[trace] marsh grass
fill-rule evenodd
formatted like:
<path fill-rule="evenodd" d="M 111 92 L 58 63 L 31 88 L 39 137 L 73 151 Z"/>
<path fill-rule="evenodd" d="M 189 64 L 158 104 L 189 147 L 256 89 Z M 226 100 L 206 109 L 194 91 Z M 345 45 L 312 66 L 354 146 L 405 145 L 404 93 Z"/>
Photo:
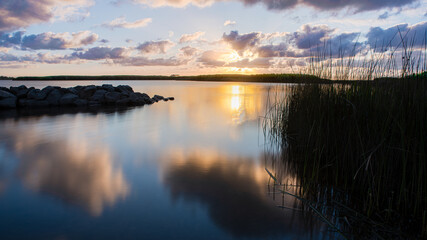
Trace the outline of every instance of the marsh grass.
<path fill-rule="evenodd" d="M 346 80 L 355 78 L 368 80 L 377 77 L 382 77 L 371 81 L 348 84 L 320 85 L 316 84 L 295 86 L 287 98 L 278 98 L 266 115 L 264 123 L 265 134 L 268 139 L 276 139 L 275 143 L 281 150 L 281 161 L 285 161 L 286 171 L 295 175 L 300 186 L 297 196 L 310 204 L 325 218 L 345 235 L 351 238 L 427 238 L 427 93 L 426 50 L 425 43 L 422 51 L 414 48 L 414 42 L 406 38 L 404 34 L 398 32 L 401 42 L 398 49 L 390 49 L 371 54 L 369 60 L 344 60 L 335 68 L 331 64 L 337 59 L 326 59 L 326 54 L 322 53 L 315 58 L 321 57 L 324 61 L 316 61 L 309 67 L 317 70 L 311 73 L 319 77 L 348 76 Z"/>

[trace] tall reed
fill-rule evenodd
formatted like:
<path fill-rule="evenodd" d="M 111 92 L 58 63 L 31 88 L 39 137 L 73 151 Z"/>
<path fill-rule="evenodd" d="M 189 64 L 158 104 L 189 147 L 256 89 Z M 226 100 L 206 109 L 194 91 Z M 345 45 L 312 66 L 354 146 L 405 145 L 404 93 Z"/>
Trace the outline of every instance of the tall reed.
<path fill-rule="evenodd" d="M 387 51 L 373 50 L 362 60 L 350 56 L 333 59 L 323 51 L 312 58 L 307 71 L 319 77 L 339 77 L 343 80 L 357 79 L 376 80 L 343 85 L 302 85 L 292 88 L 289 98 L 279 100 L 277 107 L 267 113 L 264 124 L 268 136 L 272 135 L 281 140 L 282 160 L 287 162 L 286 169 L 296 175 L 301 186 L 299 197 L 315 202 L 334 210 L 335 216 L 346 220 L 348 229 L 353 236 L 368 238 L 384 238 L 427 237 L 427 95 L 426 48 L 425 39 L 423 49 L 414 49 L 415 42 L 399 31 L 395 34 L 401 41 L 398 47 L 386 47 Z M 339 208 L 341 213 L 336 215 Z"/>

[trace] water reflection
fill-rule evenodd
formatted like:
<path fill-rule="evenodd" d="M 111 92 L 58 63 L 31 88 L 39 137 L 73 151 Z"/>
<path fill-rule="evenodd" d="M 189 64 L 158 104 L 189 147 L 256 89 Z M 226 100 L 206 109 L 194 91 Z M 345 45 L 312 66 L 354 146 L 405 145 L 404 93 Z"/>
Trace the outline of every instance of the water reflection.
<path fill-rule="evenodd" d="M 118 200 L 126 197 L 129 192 L 129 185 L 126 181 L 120 168 L 113 165 L 111 154 L 107 147 L 83 139 L 73 140 L 73 138 L 65 139 L 57 135 L 53 138 L 39 132 L 40 129 L 33 128 L 30 126 L 38 126 L 34 118 L 30 125 L 20 126 L 19 125 L 7 128 L 0 131 L 2 137 L 7 139 L 7 145 L 19 161 L 15 174 L 23 183 L 26 187 L 36 192 L 47 194 L 70 204 L 79 206 L 86 210 L 93 216 L 99 216 L 105 207 L 114 205 Z"/>
<path fill-rule="evenodd" d="M 266 177 L 264 169 L 256 164 L 253 159 L 241 157 L 232 157 L 220 154 L 214 151 L 199 150 L 186 154 L 175 151 L 169 156 L 173 160 L 166 172 L 164 179 L 165 184 L 170 191 L 174 199 L 182 198 L 188 201 L 196 201 L 205 205 L 212 220 L 220 227 L 235 237 L 258 237 L 265 238 L 301 235 L 309 236 L 314 222 L 304 220 L 302 215 L 292 211 L 285 210 L 281 211 L 267 195 L 266 190 Z M 287 199 L 291 202 L 295 202 L 295 199 Z"/>

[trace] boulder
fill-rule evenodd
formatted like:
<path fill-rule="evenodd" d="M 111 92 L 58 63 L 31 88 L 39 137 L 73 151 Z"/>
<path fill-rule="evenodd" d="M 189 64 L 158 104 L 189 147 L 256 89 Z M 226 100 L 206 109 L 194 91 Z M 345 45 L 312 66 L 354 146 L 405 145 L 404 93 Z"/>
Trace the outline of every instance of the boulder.
<path fill-rule="evenodd" d="M 102 103 L 104 100 L 104 96 L 107 92 L 108 91 L 102 89 L 100 90 L 96 90 L 96 91 L 92 96 L 90 99 L 90 101 L 96 101 Z"/>
<path fill-rule="evenodd" d="M 67 91 L 67 93 L 71 93 L 77 95 L 79 95 L 79 91 L 72 87 L 70 87 L 66 89 Z"/>
<path fill-rule="evenodd" d="M 18 90 L 18 91 L 16 95 L 19 99 L 24 98 L 26 98 L 29 91 L 29 89 L 22 89 Z"/>
<path fill-rule="evenodd" d="M 49 106 L 49 102 L 47 100 L 43 100 L 27 99 L 19 99 L 18 101 L 18 105 L 19 107 L 34 108 L 48 107 Z"/>
<path fill-rule="evenodd" d="M 58 106 L 63 95 L 61 91 L 57 89 L 54 89 L 54 90 L 50 92 L 46 99 L 52 107 L 53 106 Z"/>
<path fill-rule="evenodd" d="M 17 98 L 15 97 L 8 97 L 10 98 L 6 98 L 0 99 L 0 108 L 16 108 L 17 102 Z M 0 91 L 2 91 L 1 89 Z"/>
<path fill-rule="evenodd" d="M 128 106 L 130 103 L 130 99 L 128 98 L 124 98 L 126 99 L 121 99 L 116 102 L 116 105 L 121 106 Z"/>
<path fill-rule="evenodd" d="M 120 85 L 116 87 L 116 91 L 118 91 L 122 93 L 128 93 L 126 94 L 134 93 L 133 89 L 130 86 L 126 85 Z"/>
<path fill-rule="evenodd" d="M 46 100 L 34 100 L 29 102 L 28 107 L 33 108 L 38 108 L 47 107 L 49 106 L 49 102 Z"/>
<path fill-rule="evenodd" d="M 47 95 L 46 96 L 46 92 L 42 92 L 41 90 L 37 89 L 33 89 L 28 92 L 27 97 L 29 99 L 41 100 L 45 99 Z"/>
<path fill-rule="evenodd" d="M 83 107 L 88 105 L 88 101 L 84 99 L 78 99 L 74 101 L 73 105 L 80 107 Z"/>
<path fill-rule="evenodd" d="M 71 93 L 67 93 L 61 97 L 60 101 L 60 105 L 73 105 L 75 101 L 79 98 L 77 95 Z"/>
<path fill-rule="evenodd" d="M 94 94 L 96 90 L 96 86 L 92 85 L 90 85 L 85 87 L 79 92 L 80 99 L 81 98 L 88 99 Z"/>
<path fill-rule="evenodd" d="M 55 88 L 51 86 L 48 86 L 44 88 L 40 91 L 47 96 L 48 96 L 50 92 L 54 90 Z"/>
<path fill-rule="evenodd" d="M 0 90 L 7 92 L 11 93 L 10 92 L 10 89 L 5 87 L 0 87 Z"/>
<path fill-rule="evenodd" d="M 11 98 L 16 98 L 16 96 L 8 91 L 2 90 L 0 90 L 0 99 Z"/>
<path fill-rule="evenodd" d="M 115 87 L 114 89 L 113 85 L 109 84 L 104 84 L 102 85 L 102 89 L 103 89 L 109 92 L 114 92 L 115 91 Z"/>
<path fill-rule="evenodd" d="M 22 85 L 18 87 L 10 87 L 10 92 L 14 94 L 15 95 L 17 95 L 19 91 L 23 90 L 27 90 L 27 87 L 23 85 Z"/>
<path fill-rule="evenodd" d="M 109 104 L 113 104 L 117 101 L 120 100 L 121 96 L 121 93 L 117 92 L 108 92 L 104 95 L 105 101 L 105 102 Z"/>

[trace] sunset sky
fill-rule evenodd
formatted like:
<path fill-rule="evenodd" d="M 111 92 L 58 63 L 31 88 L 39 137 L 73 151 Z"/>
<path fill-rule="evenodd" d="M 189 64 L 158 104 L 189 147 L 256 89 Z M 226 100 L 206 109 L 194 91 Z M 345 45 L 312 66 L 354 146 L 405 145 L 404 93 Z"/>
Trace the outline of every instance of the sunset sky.
<path fill-rule="evenodd" d="M 355 45 L 360 51 L 390 41 L 399 29 L 415 39 L 415 47 L 423 47 L 427 26 L 427 0 L 115 0 L 0 0 L 0 75 L 10 76 L 49 75 L 99 75 L 120 74 L 163 75 L 177 74 L 184 75 L 227 73 L 269 73 L 292 72 L 291 66 L 303 66 L 311 51 L 329 40 L 334 47 L 333 54 L 340 48 L 350 52 Z"/>

